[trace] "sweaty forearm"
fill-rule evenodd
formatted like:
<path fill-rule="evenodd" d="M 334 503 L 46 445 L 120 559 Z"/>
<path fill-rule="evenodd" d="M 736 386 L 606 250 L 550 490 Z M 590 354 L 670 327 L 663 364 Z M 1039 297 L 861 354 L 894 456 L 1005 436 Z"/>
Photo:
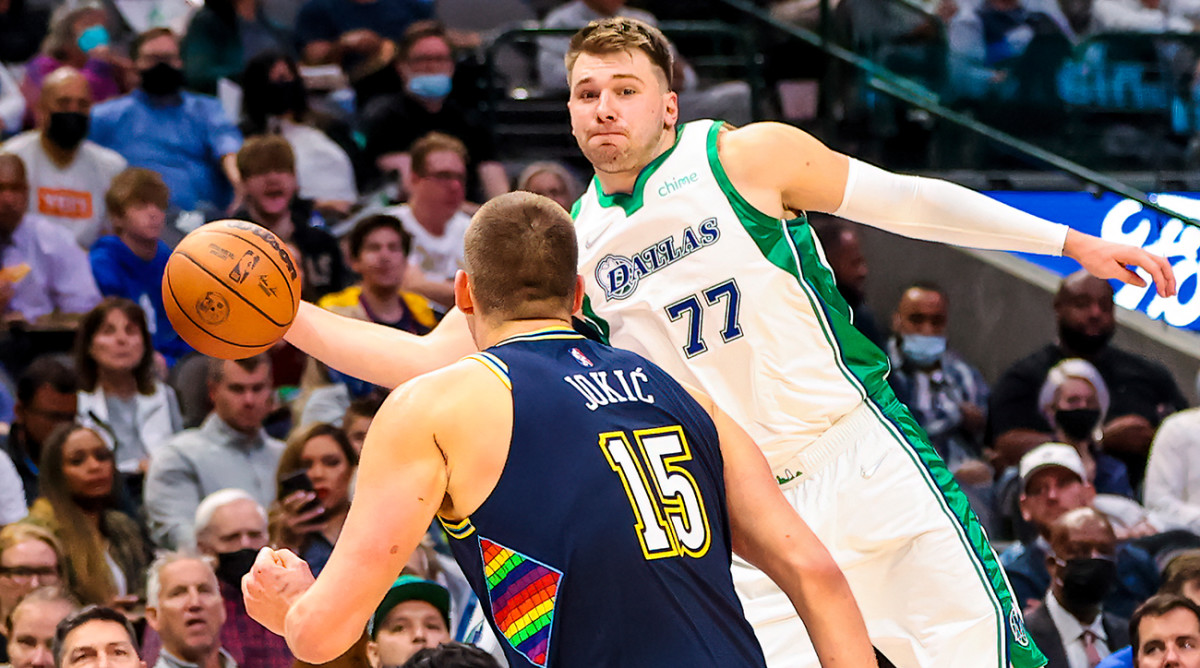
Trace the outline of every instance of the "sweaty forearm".
<path fill-rule="evenodd" d="M 942 180 L 894 174 L 852 158 L 842 201 L 834 215 L 908 237 L 974 248 L 1061 255 L 1068 230 L 1067 226 L 1047 221 L 999 202 L 977 192 Z"/>
<path fill-rule="evenodd" d="M 416 376 L 442 367 L 475 350 L 461 314 L 455 308 L 433 332 L 425 336 L 418 336 L 385 326 L 341 316 L 304 302 L 284 339 L 329 366 L 354 377 L 388 388 L 393 388 Z"/>

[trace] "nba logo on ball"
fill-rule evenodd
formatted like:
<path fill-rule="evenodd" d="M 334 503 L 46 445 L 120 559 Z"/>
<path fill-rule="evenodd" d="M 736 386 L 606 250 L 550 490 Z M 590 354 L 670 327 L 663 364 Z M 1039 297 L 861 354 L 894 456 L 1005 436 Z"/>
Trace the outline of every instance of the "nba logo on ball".
<path fill-rule="evenodd" d="M 187 343 L 206 355 L 226 359 L 243 359 L 268 350 L 287 332 L 299 307 L 301 286 L 297 263 L 283 242 L 270 231 L 246 221 L 228 220 L 206 224 L 187 234 L 168 259 L 163 281 L 164 308 L 174 328 Z"/>

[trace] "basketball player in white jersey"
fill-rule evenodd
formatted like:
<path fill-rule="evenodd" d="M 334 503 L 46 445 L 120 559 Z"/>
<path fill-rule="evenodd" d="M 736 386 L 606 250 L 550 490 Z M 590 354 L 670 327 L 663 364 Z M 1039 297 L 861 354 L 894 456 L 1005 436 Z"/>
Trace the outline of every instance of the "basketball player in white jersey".
<path fill-rule="evenodd" d="M 1071 256 L 1094 275 L 1144 285 L 1131 266 L 1145 271 L 1165 297 L 1175 293 L 1175 280 L 1168 261 L 1137 248 L 1115 244 L 1047 222 L 945 181 L 892 174 L 830 150 L 802 131 L 779 123 L 754 123 L 738 130 L 705 120 L 678 127 L 669 48 L 660 32 L 637 21 L 615 18 L 593 23 L 576 34 L 567 57 L 573 134 L 597 174 L 573 210 L 587 292 L 581 316 L 601 338 L 649 357 L 682 381 L 699 385 L 750 433 L 762 448 L 784 493 L 826 545 L 845 573 L 863 612 L 873 643 L 899 668 L 1032 667 L 1046 661 L 1029 639 L 1008 583 L 969 504 L 915 422 L 887 387 L 887 357 L 857 332 L 802 211 L 823 211 L 910 237 L 973 247 Z M 334 316 L 305 303 L 286 339 L 337 369 L 388 387 L 475 351 L 461 316 L 453 311 L 432 334 L 422 338 Z M 785 595 L 757 570 L 735 563 L 734 580 L 771 668 L 817 665 L 811 646 Z M 619 388 L 589 387 L 597 404 L 621 400 Z"/>

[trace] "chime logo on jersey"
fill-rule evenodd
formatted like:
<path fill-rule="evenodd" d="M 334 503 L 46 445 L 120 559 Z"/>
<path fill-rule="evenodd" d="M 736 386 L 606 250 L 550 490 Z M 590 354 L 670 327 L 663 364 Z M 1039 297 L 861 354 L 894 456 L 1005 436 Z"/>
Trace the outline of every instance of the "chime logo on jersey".
<path fill-rule="evenodd" d="M 721 237 L 716 217 L 706 219 L 697 225 L 685 227 L 679 238 L 668 237 L 642 250 L 630 257 L 612 254 L 606 255 L 596 264 L 595 275 L 596 281 L 604 291 L 608 300 L 622 300 L 631 296 L 637 288 L 640 279 L 675 263 L 700 249 L 713 244 Z"/>

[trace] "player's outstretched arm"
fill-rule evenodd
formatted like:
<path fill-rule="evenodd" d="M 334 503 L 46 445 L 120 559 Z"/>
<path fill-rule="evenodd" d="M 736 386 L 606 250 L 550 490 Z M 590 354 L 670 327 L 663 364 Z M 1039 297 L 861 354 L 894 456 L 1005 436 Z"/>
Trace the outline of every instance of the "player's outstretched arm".
<path fill-rule="evenodd" d="M 876 666 L 875 655 L 860 611 L 843 574 L 825 547 L 782 495 L 762 453 L 744 430 L 705 397 L 697 396 L 713 417 L 720 439 L 733 548 L 736 553 L 768 575 L 787 594 L 808 631 L 823 668 L 860 668 Z"/>
<path fill-rule="evenodd" d="M 1140 286 L 1145 282 L 1127 267 L 1138 266 L 1149 274 L 1163 297 L 1175 294 L 1175 279 L 1168 261 L 1139 248 L 1105 241 L 1015 209 L 974 191 L 943 180 L 895 174 L 831 150 L 810 135 L 794 127 L 777 123 L 755 123 L 721 135 L 720 158 L 734 186 L 754 205 L 769 215 L 782 215 L 786 209 L 822 211 L 908 237 L 974 248 L 1069 256 L 1100 278 L 1115 278 Z"/>
<path fill-rule="evenodd" d="M 242 584 L 249 615 L 271 630 L 284 636 L 295 657 L 313 664 L 329 662 L 347 650 L 359 639 L 369 618 L 423 536 L 444 499 L 448 478 L 447 462 L 434 436 L 443 413 L 434 405 L 445 396 L 445 387 L 428 387 L 437 381 L 427 376 L 395 390 L 377 414 L 366 437 L 358 469 L 356 493 L 345 524 L 327 564 L 314 583 L 305 563 L 286 551 L 265 550 Z"/>
<path fill-rule="evenodd" d="M 288 342 L 331 367 L 349 375 L 390 389 L 417 376 L 445 366 L 476 350 L 464 316 L 456 308 L 450 310 L 434 330 L 425 336 L 418 336 L 392 328 L 335 314 L 303 301 L 294 322 L 284 337 Z"/>

